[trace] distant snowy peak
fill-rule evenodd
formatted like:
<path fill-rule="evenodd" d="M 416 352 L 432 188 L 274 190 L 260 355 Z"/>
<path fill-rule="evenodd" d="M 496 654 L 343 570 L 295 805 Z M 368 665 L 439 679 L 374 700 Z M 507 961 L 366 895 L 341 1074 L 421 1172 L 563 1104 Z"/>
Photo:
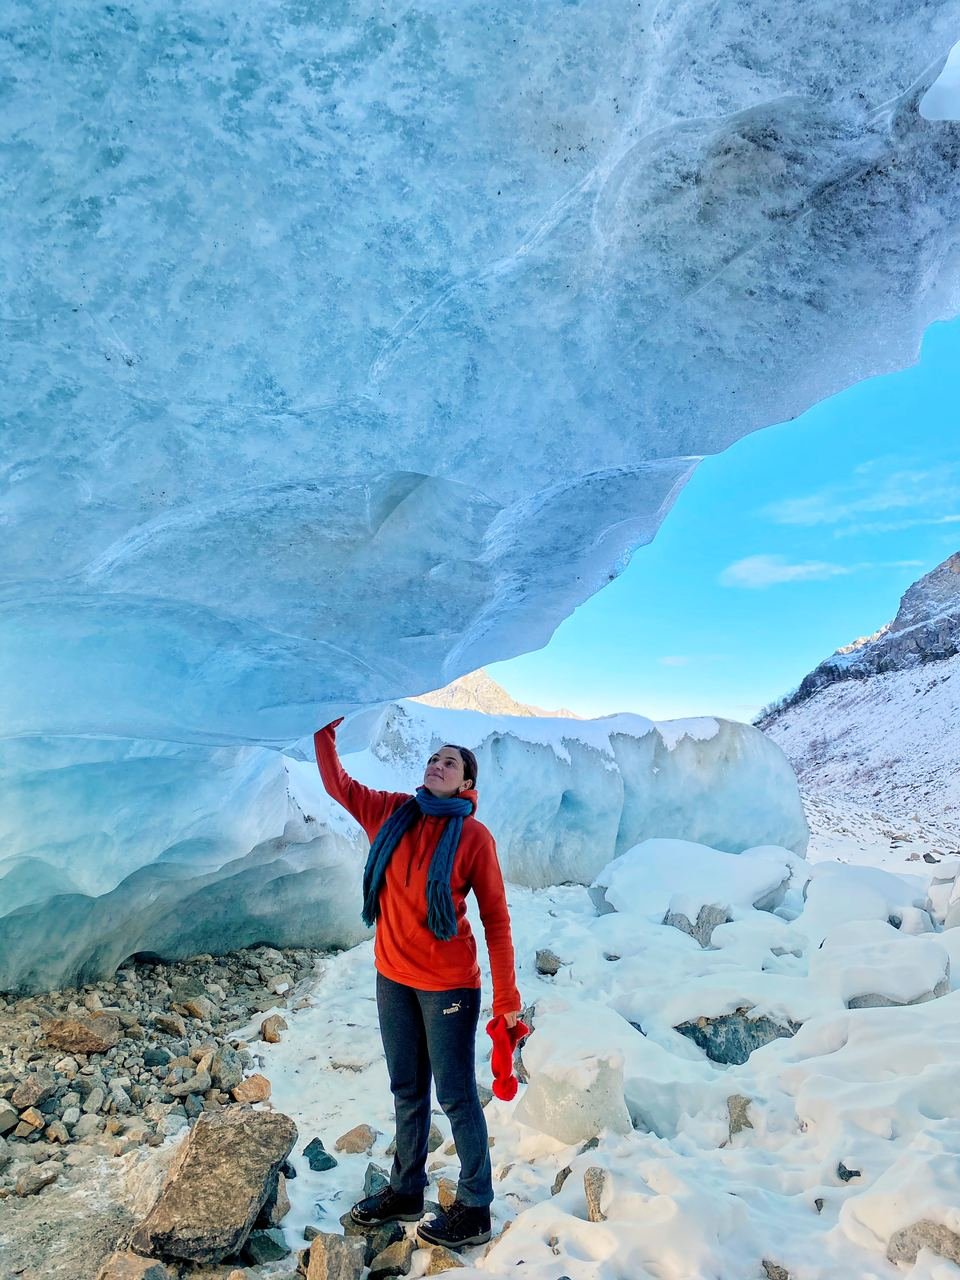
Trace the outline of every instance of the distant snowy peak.
<path fill-rule="evenodd" d="M 952 657 L 960 651 L 960 555 L 958 551 L 911 586 L 903 596 L 895 619 L 870 636 L 861 638 L 839 649 L 804 678 L 796 692 L 785 700 L 778 711 L 803 702 L 828 686 L 845 679 L 860 679 Z M 765 728 L 773 716 L 761 718 L 761 726 Z"/>
<path fill-rule="evenodd" d="M 414 699 L 426 705 L 445 709 L 474 711 L 494 715 L 580 719 L 574 712 L 564 709 L 553 711 L 518 702 L 482 669 L 455 680 L 443 688 Z"/>

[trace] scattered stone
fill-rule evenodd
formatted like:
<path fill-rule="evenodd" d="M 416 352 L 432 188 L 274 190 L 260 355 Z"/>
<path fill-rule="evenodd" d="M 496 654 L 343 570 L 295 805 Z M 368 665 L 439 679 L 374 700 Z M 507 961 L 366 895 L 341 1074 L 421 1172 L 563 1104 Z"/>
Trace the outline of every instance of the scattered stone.
<path fill-rule="evenodd" d="M 183 1098 L 193 1094 L 203 1094 L 212 1087 L 212 1081 L 210 1075 L 205 1071 L 196 1073 L 180 1084 L 167 1086 L 167 1091 L 172 1097 Z M 238 1098 L 238 1102 L 248 1100 Z"/>
<path fill-rule="evenodd" d="M 927 1248 L 942 1257 L 956 1264 L 960 1264 L 960 1236 L 942 1224 L 929 1219 L 923 1219 L 894 1233 L 889 1240 L 887 1248 L 887 1259 L 894 1263 L 903 1262 L 914 1263 L 920 1250 Z"/>
<path fill-rule="evenodd" d="M 253 1230 L 247 1239 L 241 1254 L 242 1260 L 250 1265 L 255 1266 L 280 1260 L 290 1255 L 290 1251 L 286 1244 L 282 1230 L 274 1227 L 266 1229 Z"/>
<path fill-rule="evenodd" d="M 429 1247 L 427 1264 L 422 1274 L 428 1276 L 439 1274 L 450 1269 L 461 1268 L 465 1265 L 461 1258 L 455 1253 L 445 1247 L 433 1245 Z"/>
<path fill-rule="evenodd" d="M 286 1180 L 281 1170 L 277 1177 L 276 1190 L 268 1197 L 255 1225 L 262 1228 L 278 1227 L 284 1218 L 290 1211 L 291 1205 L 286 1189 Z"/>
<path fill-rule="evenodd" d="M 260 1033 L 261 1039 L 268 1043 L 280 1043 L 281 1039 L 280 1032 L 288 1029 L 288 1025 L 281 1015 L 275 1014 L 268 1017 L 261 1022 Z"/>
<path fill-rule="evenodd" d="M 679 1024 L 674 1029 L 695 1042 L 712 1061 L 726 1065 L 743 1065 L 753 1051 L 777 1038 L 788 1038 L 796 1034 L 800 1024 L 791 1022 L 780 1024 L 767 1017 L 750 1018 L 748 1008 L 740 1007 L 732 1014 L 701 1018 Z"/>
<path fill-rule="evenodd" d="M 764 1259 L 761 1264 L 764 1270 L 767 1280 L 790 1280 L 790 1276 L 788 1271 L 777 1263 Z"/>
<path fill-rule="evenodd" d="M 728 923 L 731 918 L 728 907 L 710 904 L 700 906 L 696 921 L 692 923 L 685 913 L 668 911 L 661 922 L 666 926 L 672 926 L 684 932 L 695 939 L 702 948 L 708 948 L 711 944 L 713 930 L 720 924 Z"/>
<path fill-rule="evenodd" d="M 453 1203 L 456 1199 L 457 1187 L 457 1183 L 448 1178 L 440 1178 L 438 1182 L 438 1198 L 440 1205 L 443 1210 L 447 1210 Z"/>
<path fill-rule="evenodd" d="M 0 1138 L 15 1128 L 19 1121 L 19 1115 L 15 1107 L 11 1106 L 6 1100 L 0 1100 Z"/>
<path fill-rule="evenodd" d="M 751 1100 L 744 1095 L 734 1094 L 727 1098 L 729 1137 L 730 1141 L 737 1134 L 746 1129 L 753 1129 L 754 1127 L 749 1117 L 748 1112 Z"/>
<path fill-rule="evenodd" d="M 302 1154 L 307 1158 L 310 1169 L 315 1172 L 322 1172 L 337 1167 L 338 1161 L 329 1153 L 325 1149 L 321 1139 L 315 1137 L 303 1150 Z"/>
<path fill-rule="evenodd" d="M 23 1198 L 37 1194 L 44 1188 L 55 1182 L 61 1171 L 59 1164 L 49 1161 L 31 1169 L 25 1170 L 17 1179 L 14 1189 L 17 1196 Z"/>
<path fill-rule="evenodd" d="M 375 1194 L 389 1185 L 389 1179 L 385 1171 L 379 1166 L 371 1162 L 367 1167 L 364 1180 L 363 1197 L 365 1198 Z"/>
<path fill-rule="evenodd" d="M 132 1245 L 138 1251 L 167 1258 L 199 1262 L 219 1262 L 242 1248 L 258 1215 L 274 1189 L 278 1172 L 296 1140 L 297 1132 L 292 1119 L 278 1112 L 261 1112 L 245 1109 L 202 1113 L 170 1169 L 157 1202 L 133 1236 Z"/>
<path fill-rule="evenodd" d="M 352 1154 L 369 1154 L 378 1135 L 377 1131 L 367 1124 L 359 1124 L 340 1136 L 335 1143 L 335 1150 Z"/>
<path fill-rule="evenodd" d="M 292 990 L 294 983 L 292 976 L 285 973 L 272 978 L 267 984 L 267 990 L 274 994 L 283 995 Z"/>
<path fill-rule="evenodd" d="M 543 976 L 556 976 L 563 962 L 551 949 L 537 949 L 535 963 L 536 971 Z"/>
<path fill-rule="evenodd" d="M 846 1166 L 843 1161 L 839 1161 L 837 1168 L 837 1176 L 841 1181 L 846 1182 L 862 1176 L 861 1170 L 857 1169 L 851 1169 Z"/>
<path fill-rule="evenodd" d="M 596 1166 L 591 1166 L 585 1170 L 583 1177 L 587 1206 L 588 1221 L 595 1223 L 606 1221 L 606 1214 L 602 1211 L 601 1202 L 610 1185 L 610 1176 L 607 1170 Z"/>
<path fill-rule="evenodd" d="M 96 1012 L 89 1015 L 55 1019 L 43 1026 L 47 1046 L 70 1053 L 93 1054 L 106 1053 L 120 1042 L 121 1034 L 120 1022 L 114 1012 Z"/>
<path fill-rule="evenodd" d="M 106 1099 L 106 1095 L 104 1089 L 99 1086 L 95 1086 L 88 1094 L 81 1108 L 84 1114 L 97 1114 L 102 1108 Z"/>
<path fill-rule="evenodd" d="M 183 1019 L 179 1014 L 173 1012 L 155 1014 L 153 1020 L 154 1026 L 159 1030 L 176 1037 L 183 1038 L 186 1034 L 186 1027 Z"/>
<path fill-rule="evenodd" d="M 242 1081 L 230 1091 L 236 1102 L 251 1104 L 263 1101 L 271 1096 L 271 1084 L 262 1074 L 255 1073 Z"/>
<path fill-rule="evenodd" d="M 21 1112 L 27 1109 L 36 1107 L 51 1097 L 56 1091 L 57 1082 L 52 1072 L 45 1070 L 30 1072 L 15 1088 L 10 1099 L 14 1107 Z"/>
<path fill-rule="evenodd" d="M 223 1091 L 229 1092 L 243 1081 L 243 1064 L 238 1052 L 230 1046 L 222 1046 L 214 1053 L 209 1069 L 213 1083 Z"/>
<path fill-rule="evenodd" d="M 65 1145 L 70 1142 L 71 1136 L 69 1131 L 64 1123 L 60 1120 L 53 1120 L 46 1127 L 44 1131 L 44 1136 L 48 1141 L 55 1142 Z"/>
<path fill-rule="evenodd" d="M 551 1195 L 557 1195 L 572 1171 L 570 1166 L 565 1166 L 559 1171 L 554 1180 L 551 1189 Z"/>
<path fill-rule="evenodd" d="M 196 996 L 180 1002 L 189 1016 L 201 1022 L 211 1023 L 218 1020 L 218 1008 L 207 996 Z"/>
<path fill-rule="evenodd" d="M 111 1255 L 103 1264 L 97 1275 L 97 1280 L 172 1280 L 172 1274 L 165 1264 L 154 1259 L 145 1258 L 128 1250 L 121 1250 Z"/>
<path fill-rule="evenodd" d="M 45 1126 L 46 1122 L 44 1117 L 38 1109 L 34 1107 L 29 1107 L 20 1113 L 20 1124 L 29 1126 L 30 1130 L 42 1130 Z"/>
<path fill-rule="evenodd" d="M 103 1121 L 99 1115 L 93 1114 L 86 1114 L 80 1118 L 73 1128 L 71 1136 L 75 1139 L 81 1139 L 93 1136 L 95 1134 L 99 1133 L 103 1126 Z"/>
<path fill-rule="evenodd" d="M 309 1262 L 306 1274 L 307 1280 L 359 1280 L 365 1264 L 365 1245 L 362 1239 L 344 1237 L 337 1234 L 320 1232 L 312 1241 L 309 1253 Z"/>
<path fill-rule="evenodd" d="M 369 1265 L 375 1256 L 392 1244 L 404 1238 L 405 1232 L 401 1223 L 392 1221 L 371 1227 L 365 1227 L 354 1222 L 348 1210 L 339 1220 L 345 1236 L 363 1239 L 364 1245 L 364 1264 Z"/>
<path fill-rule="evenodd" d="M 375 1256 L 370 1265 L 369 1280 L 385 1280 L 389 1277 L 406 1275 L 410 1272 L 415 1245 L 412 1239 L 407 1237 L 392 1244 Z"/>

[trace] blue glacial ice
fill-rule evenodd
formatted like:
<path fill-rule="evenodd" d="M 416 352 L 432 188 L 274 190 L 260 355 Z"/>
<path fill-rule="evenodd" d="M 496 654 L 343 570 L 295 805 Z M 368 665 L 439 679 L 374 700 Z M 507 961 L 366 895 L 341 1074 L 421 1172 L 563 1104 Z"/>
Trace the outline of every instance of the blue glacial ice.
<path fill-rule="evenodd" d="M 359 828 L 324 792 L 308 742 L 289 754 L 253 747 L 216 748 L 139 742 L 55 739 L 10 740 L 0 751 L 0 774 L 7 803 L 0 824 L 0 989 L 41 988 L 108 975 L 128 955 L 143 953 L 181 957 L 270 941 L 276 945 L 352 945 L 367 934 L 359 920 L 361 871 L 368 845 Z M 610 860 L 651 836 L 706 841 L 731 853 L 770 843 L 803 853 L 808 834 L 795 777 L 780 749 L 752 727 L 710 718 L 654 724 L 640 716 L 622 715 L 591 721 L 487 716 L 404 703 L 357 714 L 337 734 L 346 767 L 357 779 L 376 788 L 412 791 L 422 779 L 424 761 L 436 747 L 451 739 L 476 749 L 481 777 L 481 817 L 493 831 L 507 878 L 532 887 L 591 880 Z"/>
<path fill-rule="evenodd" d="M 83 891 L 100 859 L 93 813 L 111 815 L 111 792 L 97 796 L 88 752 L 104 754 L 103 787 L 115 766 L 149 790 L 163 770 L 225 771 L 223 795 L 254 759 L 276 783 L 283 765 L 256 752 L 290 745 L 334 714 L 434 688 L 491 660 L 535 648 L 651 538 L 699 459 L 860 379 L 913 361 L 926 326 L 958 311 L 960 125 L 918 111 L 960 32 L 960 0 L 808 3 L 773 14 L 765 0 L 549 3 L 274 0 L 239 11 L 221 1 L 114 4 L 14 0 L 0 29 L 0 119 L 5 161 L 0 209 L 0 318 L 5 364 L 0 440 L 0 711 L 6 808 L 21 816 L 5 856 L 30 856 L 37 874 L 0 879 L 0 911 L 48 883 L 38 864 L 64 867 L 63 891 Z M 162 850 L 179 838 L 235 844 L 234 813 L 191 835 L 174 797 Z M 54 772 L 74 768 L 86 809 L 55 808 Z M 68 866 L 54 854 L 74 827 L 91 835 Z"/>

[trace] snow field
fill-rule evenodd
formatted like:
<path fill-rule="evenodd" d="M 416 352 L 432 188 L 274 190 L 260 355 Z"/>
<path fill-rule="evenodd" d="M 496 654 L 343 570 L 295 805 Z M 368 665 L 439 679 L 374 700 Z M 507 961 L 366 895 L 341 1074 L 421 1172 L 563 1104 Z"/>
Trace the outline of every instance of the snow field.
<path fill-rule="evenodd" d="M 748 899 L 767 885 L 750 874 L 728 882 L 731 920 L 715 927 L 711 948 L 654 917 L 665 900 L 682 894 L 693 912 L 712 895 L 694 892 L 711 852 L 679 842 L 648 842 L 605 878 L 640 887 L 620 910 L 599 916 L 583 886 L 509 890 L 521 993 L 537 1010 L 523 1061 L 532 1078 L 513 1102 L 487 1104 L 495 1180 L 494 1229 L 510 1228 L 491 1248 L 468 1251 L 462 1277 L 518 1275 L 538 1280 L 730 1280 L 764 1276 L 763 1260 L 785 1267 L 792 1280 L 891 1278 L 909 1270 L 914 1280 L 952 1280 L 960 1267 L 923 1248 L 914 1265 L 887 1261 L 891 1234 L 924 1218 L 960 1234 L 960 1095 L 955 1086 L 960 1037 L 960 993 L 902 1006 L 846 1008 L 858 996 L 921 1000 L 943 981 L 957 931 L 918 933 L 894 929 L 881 910 L 924 910 L 923 877 L 855 867 L 806 867 L 783 850 L 777 854 L 792 876 L 776 912 L 755 910 Z M 371 1158 L 387 1169 L 393 1109 L 377 1029 L 371 942 L 325 960 L 310 994 L 312 1006 L 292 1015 L 281 1045 L 257 1045 L 273 1087 L 272 1104 L 294 1117 L 300 1131 L 286 1227 L 290 1247 L 300 1247 L 305 1224 L 338 1231 L 337 1219 L 361 1193 L 368 1156 L 340 1155 L 337 1169 L 314 1175 L 299 1152 L 316 1135 L 331 1149 L 340 1133 L 363 1121 L 380 1131 Z M 755 1050 L 743 1065 L 720 1065 L 673 1028 L 684 1019 L 712 1018 L 741 1008 L 800 1028 Z M 583 1175 L 591 1166 L 606 1172 L 599 1205 L 606 1221 L 589 1222 Z M 534 954 L 548 945 L 564 962 L 555 978 L 537 975 Z M 457 1178 L 456 1157 L 441 1148 L 431 1158 L 431 1178 Z M 484 1009 L 477 1049 L 478 1080 L 491 1082 Z M 732 1126 L 728 1098 L 744 1098 L 747 1127 Z M 844 918 L 827 918 L 822 902 L 832 895 L 844 903 Z M 599 1146 L 582 1151 L 590 1127 L 598 1127 Z M 555 1196 L 550 1187 L 567 1165 L 572 1171 Z M 772 849 L 752 861 L 775 868 Z"/>

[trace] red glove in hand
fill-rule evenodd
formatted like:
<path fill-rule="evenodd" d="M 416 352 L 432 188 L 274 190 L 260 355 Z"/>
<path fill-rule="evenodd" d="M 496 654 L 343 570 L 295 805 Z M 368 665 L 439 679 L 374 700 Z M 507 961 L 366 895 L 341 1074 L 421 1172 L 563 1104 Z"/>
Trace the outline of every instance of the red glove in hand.
<path fill-rule="evenodd" d="M 486 1030 L 493 1043 L 491 1065 L 494 1078 L 492 1087 L 494 1095 L 501 1100 L 510 1101 L 516 1096 L 518 1083 L 513 1071 L 513 1056 L 517 1042 L 529 1034 L 529 1028 L 519 1018 L 514 1027 L 509 1028 L 503 1015 L 497 1015 L 487 1023 Z"/>

